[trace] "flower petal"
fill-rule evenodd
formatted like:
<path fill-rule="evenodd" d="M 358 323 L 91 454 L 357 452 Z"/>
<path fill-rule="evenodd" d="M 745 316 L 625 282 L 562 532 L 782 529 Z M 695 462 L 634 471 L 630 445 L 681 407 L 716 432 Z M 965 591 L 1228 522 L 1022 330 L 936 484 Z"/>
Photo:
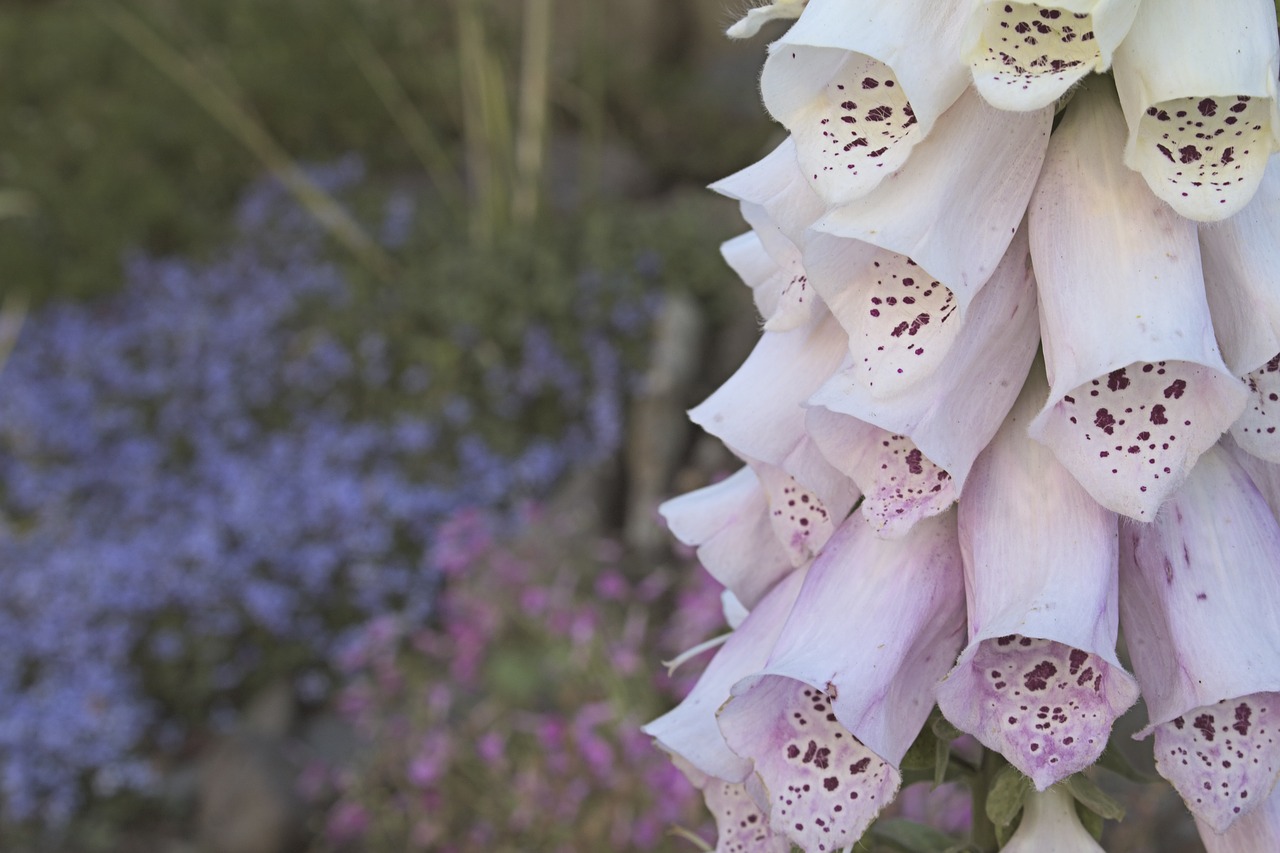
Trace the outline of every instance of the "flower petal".
<path fill-rule="evenodd" d="M 1141 6 L 1126 39 L 1116 52 L 1114 74 L 1129 130 L 1124 162 L 1141 173 L 1154 193 L 1185 217 L 1206 222 L 1229 217 L 1247 204 L 1260 183 L 1269 155 L 1280 148 L 1280 119 L 1276 99 L 1277 77 L 1280 72 L 1280 50 L 1273 8 L 1257 0 L 1220 0 L 1211 4 L 1193 0 L 1147 0 Z"/>
<path fill-rule="evenodd" d="M 1262 459 L 1273 462 L 1280 462 L 1280 399 L 1280 353 L 1262 366 L 1244 377 L 1250 392 L 1249 400 L 1242 415 L 1231 427 L 1231 434 L 1241 448 Z"/>
<path fill-rule="evenodd" d="M 1031 110 L 1050 105 L 1090 72 L 1107 70 L 1113 53 L 1125 36 L 1138 9 L 1139 0 L 1059 0 L 1053 3 L 1035 3 L 1022 0 L 988 0 L 974 5 L 963 57 L 972 67 L 975 86 L 990 103 L 1003 110 Z"/>
<path fill-rule="evenodd" d="M 1100 504 L 1135 519 L 1150 519 L 1206 448 L 1212 445 L 1244 408 L 1244 386 L 1227 372 L 1217 349 L 1204 292 L 1194 226 L 1154 199 L 1142 181 L 1118 161 L 1125 128 L 1114 98 L 1103 83 L 1081 88 L 1051 142 L 1045 169 L 1030 206 L 1031 248 L 1039 289 L 1045 356 L 1052 390 L 1045 407 L 1029 428 L 1032 436 L 1046 444 Z"/>
<path fill-rule="evenodd" d="M 813 394 L 807 424 L 810 436 L 831 464 L 852 478 L 866 497 L 861 511 L 887 535 L 902 534 L 918 519 L 945 510 L 959 494 L 973 461 L 993 436 L 1021 388 L 1038 342 L 1033 281 L 1026 265 L 1026 236 L 1021 231 L 991 281 L 980 291 L 948 355 L 935 372 L 895 396 L 882 399 L 873 393 L 872 378 L 858 362 L 836 375 Z"/>
<path fill-rule="evenodd" d="M 819 195 L 829 203 L 844 203 L 865 194 L 905 162 L 913 146 L 927 135 L 935 121 L 967 86 L 968 70 L 959 60 L 962 3 L 951 0 L 899 0 L 888 5 L 874 0 L 811 0 L 796 24 L 770 48 L 760 83 L 767 110 L 794 135 L 801 170 Z"/>
<path fill-rule="evenodd" d="M 756 231 L 750 231 L 721 244 L 722 257 L 752 291 L 754 303 L 761 317 L 768 321 L 777 311 L 784 292 L 799 283 L 794 277 L 789 277 L 765 249 Z"/>
<path fill-rule="evenodd" d="M 1048 390 L 1039 368 L 1035 368 L 1009 418 L 973 467 L 959 513 L 968 602 L 970 644 L 937 692 L 940 709 L 954 725 L 1001 753 L 1042 789 L 1092 764 L 1105 748 L 1113 722 L 1138 699 L 1138 686 L 1117 660 L 1117 516 L 1097 505 L 1049 451 L 1026 436 L 1026 428 Z"/>
<path fill-rule="evenodd" d="M 972 89 L 966 91 L 939 119 L 930 135 L 916 146 L 909 160 L 893 177 L 862 198 L 828 211 L 813 227 L 817 231 L 872 244 L 910 258 L 953 291 L 962 314 L 1005 254 L 1024 214 L 1045 155 L 1053 113 L 1051 107 L 1031 113 L 1011 113 L 992 108 Z M 806 262 L 810 264 L 813 253 L 806 248 Z"/>
<path fill-rule="evenodd" d="M 753 759 L 770 795 L 771 821 L 808 850 L 841 849 L 859 838 L 866 825 L 891 798 L 900 781 L 896 766 L 922 727 L 933 705 L 933 688 L 950 663 L 962 637 L 961 569 L 953 514 L 921 523 L 909 537 L 898 541 L 880 540 L 862 518 L 851 517 L 838 529 L 812 568 L 765 668 L 734 686 L 732 699 L 720 712 L 720 728 L 732 750 Z"/>
<path fill-rule="evenodd" d="M 1263 804 L 1239 819 L 1224 833 L 1217 833 L 1203 821 L 1196 819 L 1197 827 L 1207 853 L 1272 853 L 1280 848 L 1280 793 L 1273 791 Z"/>
<path fill-rule="evenodd" d="M 1216 333 L 1226 363 L 1235 375 L 1242 376 L 1259 368 L 1280 351 L 1280 242 L 1275 237 L 1280 231 L 1280 158 L 1272 157 L 1258 191 L 1249 205 L 1236 215 L 1222 222 L 1199 227 L 1199 235 L 1208 300 Z"/>
<path fill-rule="evenodd" d="M 679 756 L 701 772 L 727 781 L 741 783 L 750 775 L 752 763 L 729 750 L 716 724 L 716 712 L 729 697 L 731 688 L 739 680 L 764 666 L 798 595 L 807 570 L 800 570 L 787 576 L 764 597 L 714 656 L 688 696 L 675 708 L 644 726 L 643 731 L 655 738 L 665 750 Z"/>
<path fill-rule="evenodd" d="M 711 576 L 722 584 L 747 606 L 752 606 L 779 580 L 795 568 L 791 555 L 778 537 L 770 516 L 769 499 L 755 472 L 749 466 L 722 481 L 666 501 L 658 508 L 673 534 L 686 545 L 696 546 L 698 559 Z"/>
<path fill-rule="evenodd" d="M 1170 726 L 1177 730 L 1177 718 L 1193 721 L 1213 705 L 1246 702 L 1257 720 L 1276 713 L 1270 703 L 1264 716 L 1255 694 L 1280 691 L 1280 636 L 1273 630 L 1280 607 L 1280 525 L 1243 469 L 1223 450 L 1215 448 L 1204 454 L 1190 477 L 1155 520 L 1147 524 L 1123 523 L 1121 533 L 1121 616 L 1133 665 L 1148 707 L 1150 723 L 1140 736 L 1166 725 L 1162 739 L 1194 754 L 1195 742 L 1178 742 Z M 1280 739 L 1269 738 L 1263 749 L 1252 752 L 1247 778 L 1239 779 L 1240 767 L 1208 766 L 1195 757 L 1158 752 L 1158 767 L 1183 794 L 1191 811 L 1219 831 L 1261 801 L 1260 793 L 1271 788 L 1280 769 Z M 1231 795 L 1196 803 L 1203 790 L 1203 773 L 1213 773 L 1212 791 Z M 1237 796 L 1247 789 L 1251 800 Z"/>
<path fill-rule="evenodd" d="M 773 833 L 765 814 L 756 803 L 748 791 L 746 784 L 736 784 L 717 779 L 709 779 L 704 789 L 704 798 L 708 809 L 712 814 L 717 826 L 717 845 L 714 853 L 790 853 L 791 846 L 784 833 Z"/>
<path fill-rule="evenodd" d="M 1076 811 L 1075 799 L 1062 785 L 1047 790 L 1028 794 L 1018 829 L 1001 850 L 1005 853 L 1105 853 L 1081 823 Z"/>

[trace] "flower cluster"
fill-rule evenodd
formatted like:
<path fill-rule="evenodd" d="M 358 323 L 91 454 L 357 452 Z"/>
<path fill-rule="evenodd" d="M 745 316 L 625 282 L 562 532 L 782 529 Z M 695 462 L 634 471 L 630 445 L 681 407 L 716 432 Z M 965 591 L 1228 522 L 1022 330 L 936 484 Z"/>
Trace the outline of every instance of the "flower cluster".
<path fill-rule="evenodd" d="M 346 645 L 339 659 L 343 681 L 337 704 L 360 736 L 361 752 L 349 766 L 316 764 L 303 773 L 303 793 L 326 810 L 319 849 L 467 851 L 493 849 L 652 851 L 663 848 L 668 826 L 691 823 L 701 810 L 697 793 L 639 730 L 639 721 L 688 685 L 684 679 L 655 685 L 643 662 L 649 649 L 671 654 L 715 626 L 720 587 L 704 575 L 671 571 L 650 574 L 638 583 L 625 575 L 622 546 L 588 530 L 569 515 L 534 511 L 517 537 L 497 537 L 491 514 L 462 509 L 442 527 L 436 555 L 448 576 L 439 596 L 439 617 L 431 627 L 417 627 L 395 618 L 376 619 Z M 672 618 L 660 623 L 649 615 L 660 602 L 671 604 Z"/>
<path fill-rule="evenodd" d="M 359 328 L 346 335 L 338 319 L 365 312 L 349 279 L 326 257 L 322 233 L 277 182 L 265 181 L 249 189 L 238 210 L 236 241 L 208 262 L 134 257 L 127 263 L 125 290 L 95 303 L 50 303 L 29 316 L 0 383 L 0 580 L 6 593 L 0 601 L 0 811 L 5 819 L 61 822 L 81 803 L 86 780 L 95 794 L 147 789 L 155 777 L 147 754 L 180 747 L 187 735 L 231 714 L 232 705 L 269 678 L 299 674 L 298 690 L 307 702 L 324 699 L 333 649 L 353 626 L 388 612 L 416 625 L 434 608 L 437 563 L 448 563 L 447 544 L 433 530 L 462 505 L 499 506 L 513 496 L 539 494 L 576 460 L 616 449 L 628 373 L 617 347 L 642 337 L 649 307 L 613 296 L 605 276 L 585 278 L 578 286 L 602 312 L 613 302 L 618 317 L 584 323 L 588 357 L 571 360 L 543 328 L 531 324 L 515 357 L 492 364 L 487 388 L 458 388 L 383 335 Z M 556 431 L 509 450 L 477 437 L 476 423 L 524 415 L 535 406 L 557 413 Z M 360 161 L 349 158 L 313 171 L 313 178 L 334 192 L 362 180 Z M 392 197 L 382 230 L 389 243 L 401 238 L 413 218 L 411 199 Z M 442 401 L 437 410 L 421 404 L 433 394 Z"/>
<path fill-rule="evenodd" d="M 1061 783 L 1099 759 L 1118 716 L 1144 697 L 1159 770 L 1184 797 L 1210 849 L 1259 853 L 1280 848 L 1280 797 L 1270 795 L 1280 773 L 1280 522 L 1280 157 L 1277 21 L 1267 0 L 1063 0 L 1053 3 L 953 0 L 787 0 L 751 14 L 730 33 L 747 36 L 768 18 L 799 18 L 770 48 L 760 84 L 766 108 L 791 134 L 771 155 L 712 187 L 739 202 L 750 231 L 722 246 L 725 259 L 750 287 L 764 323 L 761 340 L 740 370 L 690 414 L 746 463 L 733 477 L 665 504 L 670 529 L 728 589 L 731 634 L 685 701 L 645 728 L 703 790 L 720 828 L 718 851 L 837 851 L 851 847 L 903 784 L 903 759 L 934 710 L 1027 776 L 1034 788 L 1008 850 L 1096 850 Z M 1132 675 L 1116 653 L 1123 629 Z"/>

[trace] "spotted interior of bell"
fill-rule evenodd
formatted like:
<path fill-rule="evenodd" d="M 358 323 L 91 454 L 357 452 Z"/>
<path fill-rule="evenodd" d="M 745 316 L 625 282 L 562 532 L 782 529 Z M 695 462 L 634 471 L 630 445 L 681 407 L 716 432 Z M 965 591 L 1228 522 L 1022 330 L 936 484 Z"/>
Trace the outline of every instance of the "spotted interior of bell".
<path fill-rule="evenodd" d="M 772 832 L 766 817 L 748 793 L 745 785 L 732 783 L 717 779 L 711 779 L 704 789 L 704 799 L 715 820 L 718 832 L 716 853 L 789 853 L 791 846 L 784 834 Z"/>
<path fill-rule="evenodd" d="M 983 731 L 1007 760 L 1042 785 L 1057 781 L 1092 764 L 1104 748 L 1116 714 L 1110 708 L 1105 689 L 1109 665 L 1095 655 L 1057 642 L 1014 634 L 982 642 L 970 665 Z"/>
<path fill-rule="evenodd" d="M 1210 97 L 1190 97 L 1162 102 L 1148 108 L 1140 121 L 1137 137 L 1141 160 L 1141 170 L 1156 192 L 1176 207 L 1178 199 L 1210 199 L 1215 206 L 1235 208 L 1253 195 L 1270 152 L 1269 100 L 1242 96 Z"/>
<path fill-rule="evenodd" d="M 881 533 L 890 537 L 904 534 L 917 521 L 943 512 L 956 500 L 955 483 L 948 472 L 934 463 L 907 436 L 884 433 L 879 441 L 879 445 L 863 464 L 865 470 L 860 472 L 865 499 L 862 505 L 863 516 Z"/>
<path fill-rule="evenodd" d="M 885 251 L 873 265 L 867 283 L 863 285 L 864 307 L 849 328 L 851 353 L 863 372 L 865 385 L 877 396 L 893 394 L 931 375 L 949 351 L 961 324 L 957 314 L 954 294 L 908 257 Z"/>
<path fill-rule="evenodd" d="M 1199 412 L 1196 405 L 1195 384 L 1197 380 L 1186 361 L 1137 362 L 1076 387 L 1057 404 L 1057 414 L 1071 423 L 1074 443 L 1069 461 L 1060 454 L 1069 468 L 1079 459 L 1110 476 L 1122 487 L 1144 493 L 1171 482 L 1182 467 L 1189 450 L 1185 438 Z"/>
<path fill-rule="evenodd" d="M 1232 428 L 1232 434 L 1242 448 L 1254 455 L 1272 462 L 1280 462 L 1280 434 L 1276 431 L 1280 423 L 1280 353 L 1262 367 L 1246 376 L 1244 380 L 1250 391 L 1250 399 L 1244 411 Z"/>
<path fill-rule="evenodd" d="M 992 75 L 1003 85 L 1024 90 L 1041 78 L 1055 78 L 1064 89 L 1094 66 L 1100 56 L 1093 30 L 1092 15 L 1073 13 L 1048 5 L 1013 2 L 987 3 L 979 54 L 973 61 L 975 73 Z"/>
<path fill-rule="evenodd" d="M 823 89 L 820 108 L 809 113 L 808 120 L 815 123 L 805 136 L 812 139 L 811 157 L 801 150 L 801 164 L 820 191 L 830 177 L 841 183 L 876 173 L 887 175 L 899 168 L 905 161 L 918 130 L 917 120 L 906 94 L 888 66 L 863 54 L 851 53 Z"/>
<path fill-rule="evenodd" d="M 799 566 L 811 559 L 821 548 L 834 531 L 834 524 L 822 502 L 816 494 L 800 485 L 794 478 L 781 472 L 771 473 L 761 479 L 768 493 L 770 520 L 775 534 L 788 553 L 793 566 Z"/>
<path fill-rule="evenodd" d="M 1219 832 L 1266 799 L 1280 774 L 1280 744 L 1276 741 L 1277 721 L 1280 716 L 1280 693 L 1271 692 L 1248 695 L 1197 708 L 1155 728 L 1155 753 L 1159 772 L 1174 785 L 1191 811 Z"/>
<path fill-rule="evenodd" d="M 770 795 L 770 822 L 776 832 L 785 832 L 795 844 L 812 853 L 842 850 L 854 844 L 877 813 L 892 800 L 901 781 L 898 772 L 868 749 L 837 721 L 828 694 L 789 679 L 779 679 L 769 692 L 777 712 L 772 724 L 760 731 L 760 749 L 752 751 L 756 769 Z"/>

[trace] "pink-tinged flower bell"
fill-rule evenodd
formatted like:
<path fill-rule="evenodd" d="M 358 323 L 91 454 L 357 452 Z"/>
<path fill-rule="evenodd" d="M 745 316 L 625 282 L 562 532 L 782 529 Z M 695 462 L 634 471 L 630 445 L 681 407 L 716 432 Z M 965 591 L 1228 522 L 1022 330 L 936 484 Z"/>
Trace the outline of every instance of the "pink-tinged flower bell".
<path fill-rule="evenodd" d="M 1148 521 L 1200 456 L 1242 412 L 1245 386 L 1229 373 L 1219 354 L 1206 300 L 1195 227 L 1154 197 L 1141 178 L 1120 163 L 1125 134 L 1124 121 L 1109 85 L 1100 82 L 1081 87 L 1051 141 L 1044 171 L 1030 205 L 1030 242 L 1039 290 L 1042 336 L 1051 392 L 1044 409 L 1031 425 L 1031 436 L 1046 444 L 1099 503 L 1128 517 Z"/>
<path fill-rule="evenodd" d="M 1045 791 L 1028 793 L 1019 827 L 1001 850 L 1004 853 L 1106 853 L 1079 820 L 1073 796 L 1061 785 Z"/>
<path fill-rule="evenodd" d="M 1200 227 L 1200 240 L 1208 299 L 1225 362 L 1234 374 L 1245 378 L 1251 397 L 1242 415 L 1231 428 L 1233 437 L 1252 454 L 1280 463 L 1280 259 L 1280 164 L 1280 158 L 1271 158 L 1256 196 L 1241 212 L 1225 221 Z"/>
<path fill-rule="evenodd" d="M 732 783 L 703 774 L 676 758 L 676 763 L 694 786 L 703 792 L 704 801 L 716 824 L 718 837 L 714 853 L 790 853 L 791 846 L 784 834 L 773 832 L 763 811 L 757 804 L 759 782 L 753 775 L 744 783 Z"/>
<path fill-rule="evenodd" d="M 1207 853 L 1274 853 L 1280 849 L 1280 793 L 1273 792 L 1262 805 L 1237 820 L 1229 829 L 1221 833 L 1217 832 L 1197 818 L 1197 828 Z"/>
<path fill-rule="evenodd" d="M 1151 720 L 1139 737 L 1154 733 L 1157 770 L 1175 786 L 1195 816 L 1218 833 L 1265 801 L 1280 773 L 1280 636 L 1275 617 L 1280 611 L 1280 526 L 1245 471 L 1224 451 L 1215 447 L 1203 455 L 1194 471 L 1153 522 L 1147 524 L 1121 523 L 1121 618 L 1131 658 Z"/>
<path fill-rule="evenodd" d="M 716 713 L 729 698 L 731 687 L 741 679 L 759 671 L 764 667 L 798 596 L 808 569 L 803 569 L 787 576 L 766 595 L 716 653 L 687 697 L 671 711 L 645 725 L 643 731 L 656 739 L 663 749 L 681 758 L 700 772 L 732 783 L 743 783 L 751 775 L 752 761 L 729 749 L 717 726 Z"/>
<path fill-rule="evenodd" d="M 856 842 L 875 815 L 892 800 L 900 784 L 899 763 L 932 709 L 934 686 L 950 665 L 963 639 L 962 571 L 953 514 L 921 522 L 909 537 L 897 541 L 881 540 L 861 517 L 851 516 L 837 531 L 813 565 L 766 666 L 734 686 L 733 697 L 719 713 L 720 729 L 732 751 L 752 761 L 767 793 L 770 825 L 810 853 L 844 849 Z"/>
<path fill-rule="evenodd" d="M 711 189 L 739 201 L 743 217 L 752 227 L 763 249 L 778 267 L 769 286 L 778 290 L 766 298 L 773 301 L 767 314 L 757 298 L 766 331 L 788 331 L 812 319 L 819 300 L 808 284 L 801 247 L 803 233 L 828 207 L 803 179 L 796 161 L 795 147 L 790 137 L 760 161 L 712 185 Z"/>
<path fill-rule="evenodd" d="M 722 481 L 666 501 L 658 508 L 672 532 L 685 545 L 696 546 L 698 559 L 710 575 L 726 587 L 744 606 L 751 607 L 784 576 L 807 560 L 807 554 L 816 552 L 834 528 L 824 509 L 805 525 L 794 524 L 800 536 L 790 549 L 779 536 L 771 514 L 769 496 L 751 467 L 744 468 Z"/>
<path fill-rule="evenodd" d="M 931 134 L 916 146 L 909 161 L 891 177 L 864 197 L 832 209 L 813 224 L 814 231 L 868 243 L 910 258 L 943 284 L 953 294 L 962 314 L 1003 258 L 1024 215 L 1045 156 L 1053 115 L 1051 107 L 1028 113 L 1009 113 L 992 108 L 970 88 L 940 117 Z M 822 252 L 805 249 L 806 264 Z"/>
<path fill-rule="evenodd" d="M 805 431 L 803 407 L 809 396 L 838 369 L 847 353 L 847 337 L 825 307 L 808 324 L 787 332 L 765 332 L 745 363 L 720 388 L 689 413 L 690 418 L 746 461 L 766 463 L 782 470 L 818 496 L 833 517 L 840 517 L 840 507 L 849 508 L 859 495 L 853 483 L 825 460 Z"/>
<path fill-rule="evenodd" d="M 751 290 L 754 303 L 767 331 L 788 331 L 812 319 L 812 304 L 819 298 L 809 288 L 806 275 L 802 268 L 783 268 L 766 249 L 758 233 L 752 230 L 731 239 L 721 245 L 721 253 L 726 262 Z"/>
<path fill-rule="evenodd" d="M 1030 439 L 1025 431 L 1049 391 L 1037 364 L 1003 427 L 973 467 L 959 511 L 959 531 L 967 591 L 969 644 L 938 690 L 938 705 L 951 723 L 1001 753 L 1042 790 L 1092 764 L 1105 748 L 1114 721 L 1138 699 L 1138 685 L 1119 663 L 1115 651 L 1118 629 L 1117 516 L 1095 502 L 1046 448 Z"/>
<path fill-rule="evenodd" d="M 914 145 L 927 136 L 936 120 L 968 86 L 969 69 L 958 59 L 966 0 L 897 0 L 891 4 L 873 0 L 811 0 L 795 25 L 770 48 L 761 79 L 762 96 L 769 112 L 793 134 L 803 175 L 827 203 L 844 203 L 865 194 L 905 163 Z"/>
<path fill-rule="evenodd" d="M 810 397 L 806 424 L 810 437 L 830 463 L 853 480 L 866 497 L 860 510 L 883 536 L 900 536 L 920 519 L 943 512 L 958 498 L 973 461 L 995 434 L 1023 384 L 1039 341 L 1033 281 L 1027 262 L 1026 232 L 1020 230 L 1000 266 L 975 298 L 965 325 L 960 329 L 946 357 L 925 378 L 896 395 L 883 399 L 873 393 L 864 364 L 853 364 L 827 382 Z M 890 333 L 885 345 L 896 342 Z"/>
<path fill-rule="evenodd" d="M 990 103 L 1003 110 L 1031 110 L 1050 105 L 1090 72 L 1106 70 L 1138 11 L 1139 0 L 1058 0 L 1052 3 L 1035 3 L 1022 0 L 984 0 L 975 4 L 968 25 L 963 55 L 972 68 L 975 86 Z"/>
<path fill-rule="evenodd" d="M 1257 189 L 1270 154 L 1280 148 L 1280 113 L 1277 109 L 1277 77 L 1280 72 L 1280 47 L 1273 4 L 1265 0 L 1144 0 L 1126 39 L 1115 54 L 1114 75 L 1129 130 L 1124 162 L 1142 174 L 1154 193 L 1182 215 L 1200 221 L 1220 220 L 1242 210 Z"/>

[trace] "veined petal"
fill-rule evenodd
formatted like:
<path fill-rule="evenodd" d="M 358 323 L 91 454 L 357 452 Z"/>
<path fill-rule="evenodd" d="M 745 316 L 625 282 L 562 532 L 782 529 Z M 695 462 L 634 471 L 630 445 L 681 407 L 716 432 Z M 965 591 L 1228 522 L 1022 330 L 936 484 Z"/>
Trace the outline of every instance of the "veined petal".
<path fill-rule="evenodd" d="M 675 708 L 644 726 L 642 730 L 656 739 L 662 748 L 681 758 L 703 773 L 731 782 L 743 783 L 750 775 L 752 762 L 728 749 L 716 724 L 716 712 L 729 697 L 732 686 L 741 679 L 763 668 L 798 595 L 808 570 L 804 569 L 787 576 L 764 597 L 714 656 L 688 696 Z"/>
<path fill-rule="evenodd" d="M 1273 516 L 1280 520 L 1280 465 L 1259 458 L 1240 447 L 1229 433 L 1220 440 L 1219 445 L 1246 473 L 1270 508 Z"/>
<path fill-rule="evenodd" d="M 699 560 L 708 573 L 748 606 L 752 606 L 783 577 L 795 568 L 790 554 L 778 537 L 770 517 L 769 499 L 755 472 L 749 466 L 722 481 L 666 501 L 658 508 L 673 534 L 686 545 L 696 546 Z"/>
<path fill-rule="evenodd" d="M 865 194 L 905 162 L 913 146 L 927 135 L 937 119 L 966 88 L 969 74 L 959 58 L 964 3 L 959 0 L 900 0 L 888 4 L 872 0 L 811 0 L 796 24 L 771 49 L 760 80 L 765 106 L 794 136 L 801 172 L 827 203 L 844 203 Z"/>
<path fill-rule="evenodd" d="M 1099 503 L 1130 518 L 1149 520 L 1206 448 L 1212 445 L 1243 409 L 1246 389 L 1225 368 L 1217 348 L 1204 291 L 1195 226 L 1155 199 L 1140 178 L 1119 162 L 1124 133 L 1123 118 L 1106 84 L 1082 86 L 1054 137 L 1030 210 L 1031 250 L 1039 288 L 1042 336 L 1051 392 L 1044 409 L 1031 425 L 1031 436 L 1046 444 Z"/>
<path fill-rule="evenodd" d="M 1054 111 L 1050 107 L 1031 113 L 1012 113 L 994 109 L 970 88 L 940 117 L 931 134 L 916 146 L 909 161 L 891 178 L 863 197 L 831 210 L 813 225 L 815 231 L 866 242 L 911 258 L 953 292 L 962 313 L 1005 254 L 1023 217 L 1044 158 Z M 806 248 L 806 261 L 811 263 L 814 252 Z"/>
<path fill-rule="evenodd" d="M 790 845 L 784 834 L 771 832 L 765 812 L 757 805 L 759 781 L 750 775 L 745 783 L 735 783 L 709 776 L 676 755 L 672 755 L 673 763 L 703 795 L 705 803 L 717 825 L 717 845 L 714 853 L 790 853 Z"/>
<path fill-rule="evenodd" d="M 1050 105 L 1090 72 L 1107 70 L 1117 46 L 1126 34 L 1138 10 L 1139 0 L 1058 0 L 1052 3 L 1035 3 L 1022 0 L 989 0 L 975 4 L 968 26 L 963 57 L 972 67 L 975 86 L 990 103 L 1004 110 L 1030 110 Z"/>
<path fill-rule="evenodd" d="M 782 469 L 818 495 L 830 512 L 846 502 L 850 507 L 859 494 L 851 481 L 826 462 L 805 432 L 803 403 L 836 370 L 847 355 L 847 336 L 825 308 L 809 324 L 788 332 L 765 332 L 747 360 L 724 385 L 689 413 L 690 418 L 744 459 L 766 463 Z"/>
<path fill-rule="evenodd" d="M 1018 829 L 1001 850 L 1005 853 L 1106 853 L 1079 821 L 1074 798 L 1063 786 L 1056 786 L 1045 791 L 1028 794 Z"/>
<path fill-rule="evenodd" d="M 1190 477 L 1155 520 L 1147 524 L 1121 523 L 1121 616 L 1130 655 L 1147 705 L 1151 723 L 1138 736 L 1156 733 L 1157 770 L 1174 784 L 1192 812 L 1219 832 L 1261 802 L 1280 774 L 1280 738 L 1274 737 L 1280 699 L 1280 635 L 1273 629 L 1280 606 L 1280 525 L 1243 469 L 1222 449 L 1206 451 Z"/>
<path fill-rule="evenodd" d="M 1273 853 L 1280 848 L 1280 793 L 1273 792 L 1264 803 L 1240 818 L 1225 832 L 1219 833 L 1200 819 L 1196 821 L 1200 836 L 1207 853 Z"/>
<path fill-rule="evenodd" d="M 1249 205 L 1236 215 L 1222 222 L 1200 226 L 1199 235 L 1208 302 L 1224 360 L 1234 375 L 1243 376 L 1258 369 L 1280 352 L 1280 242 L 1275 238 L 1280 232 L 1280 158 L 1272 157 L 1258 191 Z"/>
<path fill-rule="evenodd" d="M 958 497 L 974 460 L 998 429 L 1022 385 L 1036 349 L 1037 333 L 1034 287 L 1026 261 L 1025 235 L 1017 237 L 1001 267 L 979 294 L 946 359 L 930 375 L 896 395 L 883 400 L 872 393 L 863 366 L 856 363 L 833 377 L 811 396 L 807 424 L 809 435 L 831 464 L 849 476 L 866 496 L 861 512 L 886 536 L 900 535 L 919 519 L 943 511 Z"/>
<path fill-rule="evenodd" d="M 1114 74 L 1129 131 L 1124 163 L 1142 173 L 1153 192 L 1183 216 L 1202 221 L 1222 220 L 1245 207 L 1260 183 L 1269 155 L 1280 148 L 1280 113 L 1277 109 L 1277 76 L 1280 72 L 1280 49 L 1273 6 L 1262 0 L 1219 0 L 1210 4 L 1196 0 L 1145 0 L 1123 44 L 1116 52 Z"/>
<path fill-rule="evenodd" d="M 844 849 L 857 840 L 876 813 L 891 800 L 901 782 L 897 766 L 933 707 L 933 687 L 948 667 L 962 639 L 961 569 L 953 514 L 920 523 L 910 537 L 897 541 L 880 540 L 862 518 L 852 517 L 841 526 L 815 562 L 769 660 L 761 672 L 738 683 L 719 717 L 721 731 L 733 751 L 752 759 L 768 793 L 771 823 L 808 851 Z"/>
<path fill-rule="evenodd" d="M 1001 753 L 1042 790 L 1093 763 L 1105 748 L 1113 722 L 1138 699 L 1138 685 L 1119 663 L 1115 651 L 1118 630 L 1117 517 L 1097 504 L 1046 448 L 1031 440 L 1025 430 L 1049 390 L 1037 365 L 1000 432 L 974 465 L 958 515 L 968 601 L 969 645 L 937 692 L 940 709 L 954 725 Z"/>

